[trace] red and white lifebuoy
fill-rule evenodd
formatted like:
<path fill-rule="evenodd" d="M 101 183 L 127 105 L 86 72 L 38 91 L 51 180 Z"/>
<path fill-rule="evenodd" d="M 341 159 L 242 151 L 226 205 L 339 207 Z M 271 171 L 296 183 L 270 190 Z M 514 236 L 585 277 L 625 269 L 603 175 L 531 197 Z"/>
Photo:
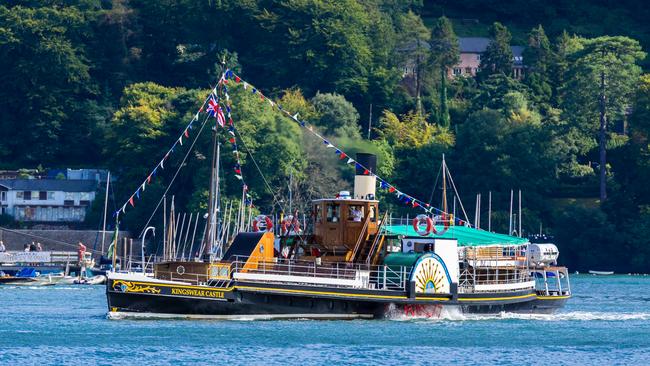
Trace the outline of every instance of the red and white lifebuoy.
<path fill-rule="evenodd" d="M 431 232 L 435 235 L 442 235 L 448 230 L 450 225 L 450 221 L 447 217 L 447 213 L 442 213 L 440 217 L 442 222 L 443 222 L 443 228 L 441 231 L 437 231 L 434 224 L 433 226 L 432 224 L 432 228 Z"/>
<path fill-rule="evenodd" d="M 265 215 L 259 215 L 255 217 L 255 218 L 252 222 L 252 226 L 253 232 L 257 232 L 262 231 L 271 232 L 273 229 L 273 223 L 271 219 L 267 216 Z"/>
<path fill-rule="evenodd" d="M 425 214 L 420 214 L 413 219 L 412 224 L 415 232 L 422 236 L 426 236 L 430 233 L 433 228 L 433 220 Z M 424 229 L 422 229 L 422 225 L 426 225 Z"/>
<path fill-rule="evenodd" d="M 281 231 L 282 235 L 286 235 L 293 231 L 293 233 L 300 233 L 301 230 L 299 220 L 295 219 L 293 215 L 289 215 L 285 217 L 281 223 Z"/>

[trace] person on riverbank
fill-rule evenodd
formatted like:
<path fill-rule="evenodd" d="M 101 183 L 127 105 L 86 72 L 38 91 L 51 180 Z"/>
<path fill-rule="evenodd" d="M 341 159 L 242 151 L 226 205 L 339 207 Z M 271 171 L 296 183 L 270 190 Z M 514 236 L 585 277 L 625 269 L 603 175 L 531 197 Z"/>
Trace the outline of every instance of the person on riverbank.
<path fill-rule="evenodd" d="M 2 240 L 0 240 L 0 252 L 6 252 L 6 248 Z"/>

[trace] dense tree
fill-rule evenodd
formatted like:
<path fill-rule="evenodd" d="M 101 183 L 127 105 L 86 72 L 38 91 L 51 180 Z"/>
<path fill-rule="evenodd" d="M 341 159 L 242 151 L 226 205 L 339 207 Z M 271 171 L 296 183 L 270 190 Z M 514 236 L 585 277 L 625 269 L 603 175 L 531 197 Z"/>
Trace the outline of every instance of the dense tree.
<path fill-rule="evenodd" d="M 532 29 L 528 37 L 528 43 L 523 55 L 527 68 L 525 74 L 524 81 L 531 90 L 536 103 L 542 105 L 549 105 L 552 92 L 550 78 L 550 69 L 553 58 L 550 41 L 546 35 L 542 26 L 538 24 L 538 27 Z"/>
<path fill-rule="evenodd" d="M 0 138 L 0 161 L 20 165 L 34 166 L 40 163 L 49 165 L 76 164 L 89 160 L 97 160 L 98 142 L 100 135 L 96 125 L 106 117 L 106 111 L 97 105 L 97 87 L 90 75 L 92 65 L 86 56 L 86 51 L 83 43 L 89 28 L 89 20 L 86 14 L 73 7 L 32 9 L 17 6 L 10 9 L 0 5 L 0 78 L 4 87 L 0 90 L 0 128 L 5 134 L 20 133 L 20 138 Z"/>
<path fill-rule="evenodd" d="M 359 114 L 352 104 L 346 100 L 343 96 L 336 94 L 324 93 L 318 93 L 310 100 L 319 116 L 314 123 L 326 134 L 332 136 L 347 137 L 357 139 L 361 138 L 358 122 L 359 120 Z"/>
<path fill-rule="evenodd" d="M 440 96 L 438 118 L 438 123 L 445 127 L 449 127 L 450 120 L 447 91 L 447 76 L 448 70 L 459 62 L 460 58 L 458 40 L 455 34 L 451 23 L 449 19 L 445 17 L 439 17 L 436 21 L 432 29 L 431 42 L 431 53 L 430 58 L 433 68 L 439 70 L 440 74 L 440 83 L 439 90 Z"/>
<path fill-rule="evenodd" d="M 512 37 L 508 29 L 499 22 L 495 22 L 490 29 L 490 34 L 491 40 L 481 58 L 480 67 L 481 69 L 477 76 L 482 80 L 494 74 L 512 75 L 513 55 L 511 47 L 511 41 Z"/>
<path fill-rule="evenodd" d="M 600 192 L 600 198 L 603 202 L 607 198 L 606 187 L 606 171 L 607 163 L 606 158 L 607 128 L 609 123 L 618 119 L 622 119 L 630 105 L 630 99 L 633 92 L 633 87 L 641 71 L 640 67 L 635 64 L 645 57 L 638 42 L 628 37 L 602 37 L 581 41 L 582 48 L 571 56 L 572 63 L 569 70 L 570 77 L 565 110 L 570 114 L 573 119 L 587 131 L 592 131 L 598 125 Z"/>
<path fill-rule="evenodd" d="M 425 77 L 427 60 L 429 55 L 428 49 L 429 47 L 428 42 L 431 36 L 429 30 L 423 23 L 421 18 L 416 14 L 410 11 L 399 18 L 399 40 L 398 50 L 401 63 L 407 67 L 412 69 L 415 87 L 416 109 L 418 113 L 423 114 L 421 97 L 422 89 L 422 84 Z"/>

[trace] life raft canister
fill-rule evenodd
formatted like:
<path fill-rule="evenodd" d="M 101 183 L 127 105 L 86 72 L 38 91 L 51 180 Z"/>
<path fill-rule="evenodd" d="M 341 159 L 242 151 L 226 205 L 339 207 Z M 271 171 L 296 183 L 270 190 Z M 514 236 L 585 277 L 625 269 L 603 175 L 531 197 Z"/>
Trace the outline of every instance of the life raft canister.
<path fill-rule="evenodd" d="M 289 215 L 285 217 L 285 218 L 281 223 L 281 231 L 282 235 L 287 235 L 292 229 L 294 233 L 299 233 L 301 230 L 299 221 L 295 219 L 293 215 Z"/>
<path fill-rule="evenodd" d="M 426 236 L 430 233 L 433 228 L 433 220 L 425 214 L 420 214 L 413 219 L 412 224 L 415 232 L 422 236 Z M 424 230 L 420 227 L 424 224 L 425 228 Z"/>
<path fill-rule="evenodd" d="M 256 216 L 252 223 L 252 228 L 254 232 L 264 231 L 269 232 L 271 232 L 273 228 L 273 224 L 271 219 L 268 216 L 264 215 L 259 215 L 257 216 Z"/>
<path fill-rule="evenodd" d="M 439 232 L 436 230 L 435 225 L 432 225 L 431 232 L 435 235 L 442 235 L 448 230 L 450 225 L 450 221 L 447 217 L 447 213 L 442 213 L 441 216 L 440 216 L 444 226 L 442 230 Z"/>

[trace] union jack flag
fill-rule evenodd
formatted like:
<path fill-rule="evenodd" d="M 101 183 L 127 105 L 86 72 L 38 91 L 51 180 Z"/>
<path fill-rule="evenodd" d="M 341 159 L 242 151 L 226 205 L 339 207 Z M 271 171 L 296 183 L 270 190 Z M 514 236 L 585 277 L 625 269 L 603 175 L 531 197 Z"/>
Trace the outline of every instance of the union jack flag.
<path fill-rule="evenodd" d="M 226 122 L 226 118 L 225 117 L 222 109 L 221 106 L 218 106 L 216 116 L 218 124 L 222 127 L 224 127 Z"/>
<path fill-rule="evenodd" d="M 226 119 L 222 109 L 217 100 L 212 94 L 208 101 L 208 105 L 206 111 L 209 115 L 216 118 L 218 123 L 221 127 L 225 127 Z"/>
<path fill-rule="evenodd" d="M 217 112 L 219 105 L 216 99 L 213 95 L 211 95 L 208 101 L 208 105 L 206 109 L 206 112 L 211 116 L 215 116 L 215 115 Z"/>

